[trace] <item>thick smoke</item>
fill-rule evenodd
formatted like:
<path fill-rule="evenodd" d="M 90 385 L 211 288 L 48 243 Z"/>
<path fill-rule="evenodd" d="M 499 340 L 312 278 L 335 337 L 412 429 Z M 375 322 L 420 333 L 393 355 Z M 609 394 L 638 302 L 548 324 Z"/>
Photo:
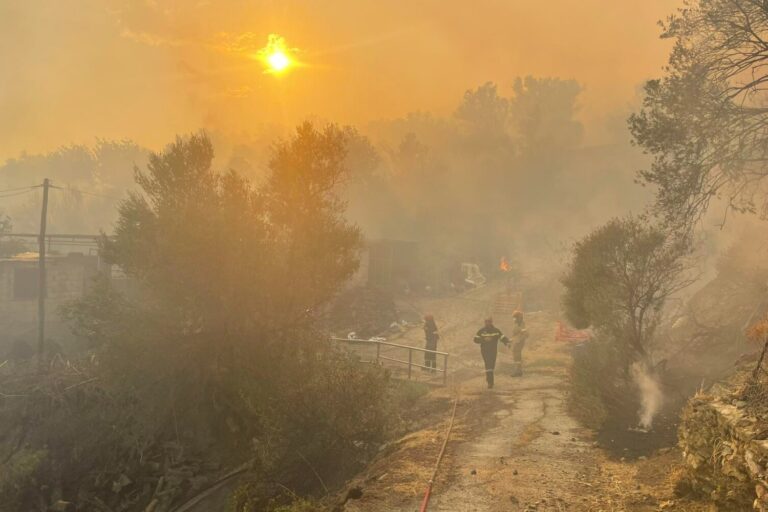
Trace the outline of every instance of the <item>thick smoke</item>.
<path fill-rule="evenodd" d="M 639 427 L 649 431 L 652 427 L 654 418 L 662 406 L 663 402 L 663 395 L 660 384 L 656 378 L 649 372 L 647 366 L 642 363 L 634 363 L 631 368 L 630 372 L 633 380 L 640 392 L 641 404 L 639 412 Z"/>
<path fill-rule="evenodd" d="M 641 211 L 648 196 L 632 182 L 635 170 L 642 167 L 644 156 L 624 141 L 597 147 L 585 146 L 577 116 L 581 95 L 580 85 L 571 80 L 529 77 L 516 80 L 511 88 L 488 83 L 466 92 L 463 98 L 458 98 L 453 117 L 417 113 L 398 119 L 373 123 L 363 131 L 380 155 L 380 165 L 372 172 L 360 177 L 349 189 L 349 215 L 372 238 L 417 240 L 436 253 L 434 260 L 471 261 L 486 269 L 497 266 L 500 256 L 507 255 L 517 271 L 550 277 L 558 275 L 567 246 L 613 216 L 624 214 L 628 210 Z"/>
<path fill-rule="evenodd" d="M 642 167 L 643 155 L 624 141 L 597 147 L 585 146 L 578 114 L 582 88 L 573 80 L 529 77 L 515 81 L 511 88 L 487 83 L 457 98 L 453 116 L 418 113 L 350 129 L 349 179 L 346 188 L 347 216 L 361 227 L 366 237 L 418 241 L 430 260 L 449 269 L 464 261 L 478 263 L 487 270 L 495 269 L 501 256 L 507 256 L 517 270 L 545 279 L 558 275 L 569 244 L 627 208 L 641 210 L 647 198 L 633 183 L 634 170 Z M 95 147 L 71 146 L 43 155 L 24 156 L 0 166 L 0 184 L 7 188 L 34 184 L 49 176 L 59 186 L 84 191 L 84 195 L 56 193 L 54 201 L 69 199 L 69 204 L 54 204 L 51 232 L 96 232 L 110 229 L 115 203 L 131 186 L 133 165 L 142 165 L 146 152 L 135 144 L 100 141 Z M 219 131 L 212 131 L 219 167 L 235 169 L 257 180 L 269 157 L 269 141 L 285 134 L 277 125 L 272 131 L 259 128 L 257 135 L 236 137 Z M 33 230 L 39 198 L 22 196 L 17 204 L 6 202 L 3 210 L 12 217 L 15 230 Z"/>

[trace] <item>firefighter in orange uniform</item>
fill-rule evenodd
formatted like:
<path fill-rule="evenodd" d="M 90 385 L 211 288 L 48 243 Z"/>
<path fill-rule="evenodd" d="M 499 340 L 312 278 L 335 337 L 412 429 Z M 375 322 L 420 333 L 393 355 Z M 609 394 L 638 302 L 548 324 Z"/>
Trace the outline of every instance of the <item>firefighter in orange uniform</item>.
<path fill-rule="evenodd" d="M 523 311 L 516 310 L 513 314 L 514 325 L 512 331 L 512 339 L 514 340 L 512 344 L 513 356 L 513 361 L 512 376 L 523 376 L 522 365 L 522 351 L 528 336 L 528 332 L 525 325 Z"/>

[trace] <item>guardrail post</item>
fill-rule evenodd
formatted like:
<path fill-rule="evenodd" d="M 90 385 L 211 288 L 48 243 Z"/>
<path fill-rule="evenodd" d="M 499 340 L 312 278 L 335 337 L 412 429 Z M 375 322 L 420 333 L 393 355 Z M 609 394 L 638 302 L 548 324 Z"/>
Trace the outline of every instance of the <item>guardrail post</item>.
<path fill-rule="evenodd" d="M 410 347 L 408 350 L 409 357 L 408 360 L 408 377 L 409 381 L 411 379 L 412 365 L 412 350 Z"/>

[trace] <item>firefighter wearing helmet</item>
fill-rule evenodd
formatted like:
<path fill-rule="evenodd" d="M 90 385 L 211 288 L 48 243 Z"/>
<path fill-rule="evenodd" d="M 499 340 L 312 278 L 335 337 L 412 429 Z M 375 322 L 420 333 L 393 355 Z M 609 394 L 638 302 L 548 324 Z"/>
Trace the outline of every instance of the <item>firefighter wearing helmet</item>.
<path fill-rule="evenodd" d="M 522 311 L 516 310 L 513 314 L 513 320 L 514 324 L 512 330 L 512 341 L 513 359 L 512 376 L 522 376 L 522 352 L 528 337 L 528 332 L 525 325 L 524 319 L 524 315 Z"/>
<path fill-rule="evenodd" d="M 439 339 L 439 333 L 433 314 L 427 314 L 424 318 L 425 348 L 427 350 L 424 354 L 424 370 L 435 372 L 437 366 L 436 357 L 437 343 Z"/>
<path fill-rule="evenodd" d="M 502 342 L 508 347 L 510 343 L 509 339 L 493 324 L 493 319 L 489 316 L 485 321 L 485 325 L 477 333 L 474 338 L 474 343 L 479 344 L 485 367 L 485 372 L 488 389 L 492 389 L 494 385 L 494 373 L 498 348 L 498 343 Z"/>

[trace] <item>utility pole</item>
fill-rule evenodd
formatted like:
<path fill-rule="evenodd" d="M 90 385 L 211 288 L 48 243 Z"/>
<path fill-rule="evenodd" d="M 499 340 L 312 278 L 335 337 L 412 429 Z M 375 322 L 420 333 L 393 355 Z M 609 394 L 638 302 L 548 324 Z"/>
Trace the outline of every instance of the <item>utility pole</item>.
<path fill-rule="evenodd" d="M 39 243 L 38 276 L 38 348 L 37 346 L 38 364 L 41 370 L 43 366 L 45 335 L 45 304 L 47 291 L 46 274 L 46 240 L 47 216 L 50 181 L 47 177 L 42 184 L 43 196 L 41 216 Z"/>

